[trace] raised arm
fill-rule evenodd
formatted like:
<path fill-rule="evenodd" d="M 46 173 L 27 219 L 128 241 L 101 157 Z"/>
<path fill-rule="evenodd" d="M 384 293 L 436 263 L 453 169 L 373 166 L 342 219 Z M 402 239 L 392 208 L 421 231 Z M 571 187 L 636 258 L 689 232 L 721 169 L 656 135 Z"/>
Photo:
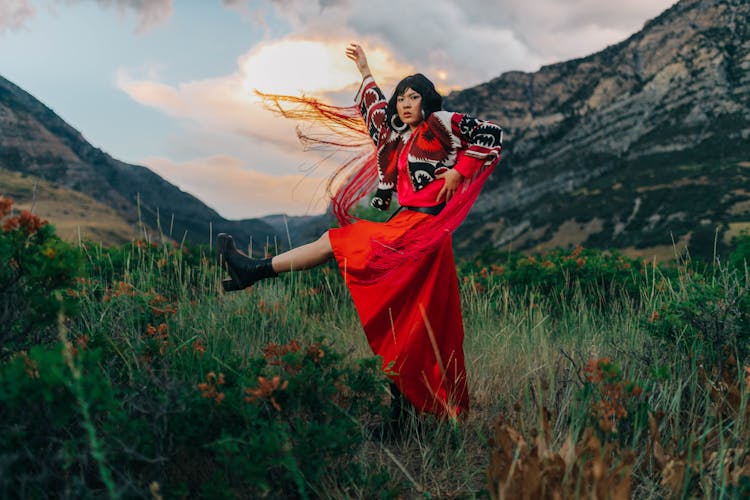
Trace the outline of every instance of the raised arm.
<path fill-rule="evenodd" d="M 382 129 L 385 125 L 385 112 L 387 105 L 387 101 L 383 93 L 377 86 L 373 78 L 363 49 L 359 45 L 351 43 L 347 48 L 346 53 L 347 57 L 354 61 L 363 78 L 360 88 L 356 95 L 355 102 L 358 107 L 365 121 L 368 132 L 377 147 L 379 143 Z"/>
<path fill-rule="evenodd" d="M 346 53 L 347 57 L 354 61 L 357 67 L 361 74 L 363 79 L 369 76 L 371 76 L 371 72 L 364 51 L 359 44 L 351 43 L 346 49 Z"/>

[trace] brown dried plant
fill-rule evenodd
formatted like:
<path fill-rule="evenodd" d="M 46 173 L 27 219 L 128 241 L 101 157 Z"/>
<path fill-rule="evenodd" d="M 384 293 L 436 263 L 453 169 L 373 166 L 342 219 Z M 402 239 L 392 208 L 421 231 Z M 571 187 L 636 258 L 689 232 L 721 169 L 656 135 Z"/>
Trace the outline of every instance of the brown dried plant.
<path fill-rule="evenodd" d="M 616 443 L 602 444 L 593 428 L 588 427 L 574 444 L 572 434 L 557 451 L 553 450 L 549 411 L 542 409 L 541 414 L 542 433 L 533 431 L 530 443 L 501 416 L 493 426 L 493 436 L 490 440 L 491 452 L 490 465 L 488 469 L 488 488 L 492 499 L 551 499 L 580 498 L 625 500 L 630 498 L 632 465 L 636 455 L 630 450 L 621 452 Z"/>

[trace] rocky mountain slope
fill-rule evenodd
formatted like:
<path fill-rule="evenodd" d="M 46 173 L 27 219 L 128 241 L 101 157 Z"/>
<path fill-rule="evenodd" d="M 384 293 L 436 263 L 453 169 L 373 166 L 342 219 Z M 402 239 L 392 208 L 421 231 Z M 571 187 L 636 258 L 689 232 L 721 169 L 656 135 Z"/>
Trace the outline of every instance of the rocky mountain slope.
<path fill-rule="evenodd" d="M 270 226 L 259 220 L 229 221 L 189 193 L 184 192 L 145 167 L 127 164 L 117 160 L 87 142 L 81 134 L 66 123 L 50 109 L 11 82 L 0 76 L 0 168 L 36 176 L 80 192 L 117 211 L 135 227 L 139 219 L 152 228 L 161 227 L 162 232 L 173 239 L 180 241 L 184 238 L 195 243 L 207 243 L 211 233 L 230 232 L 241 242 L 247 242 L 251 235 L 257 240 L 273 239 L 276 234 Z"/>
<path fill-rule="evenodd" d="M 750 3 L 746 0 L 681 0 L 628 39 L 591 56 L 547 66 L 534 73 L 511 72 L 476 87 L 448 95 L 445 108 L 468 112 L 504 125 L 506 144 L 503 160 L 459 234 L 464 250 L 488 241 L 497 248 L 540 249 L 551 244 L 578 244 L 638 249 L 671 244 L 671 239 L 689 241 L 693 233 L 718 232 L 720 243 L 750 219 L 747 163 L 750 159 Z"/>

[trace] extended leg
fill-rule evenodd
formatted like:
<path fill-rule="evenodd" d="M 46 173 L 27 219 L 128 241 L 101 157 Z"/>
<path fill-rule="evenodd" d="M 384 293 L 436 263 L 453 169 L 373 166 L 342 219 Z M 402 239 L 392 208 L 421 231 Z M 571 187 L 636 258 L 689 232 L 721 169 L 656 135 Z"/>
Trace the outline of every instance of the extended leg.
<path fill-rule="evenodd" d="M 287 272 L 293 270 L 303 270 L 312 268 L 322 264 L 333 258 L 333 253 L 328 233 L 326 231 L 319 239 L 311 243 L 295 248 L 276 256 L 272 260 L 272 264 L 273 270 L 277 273 Z"/>

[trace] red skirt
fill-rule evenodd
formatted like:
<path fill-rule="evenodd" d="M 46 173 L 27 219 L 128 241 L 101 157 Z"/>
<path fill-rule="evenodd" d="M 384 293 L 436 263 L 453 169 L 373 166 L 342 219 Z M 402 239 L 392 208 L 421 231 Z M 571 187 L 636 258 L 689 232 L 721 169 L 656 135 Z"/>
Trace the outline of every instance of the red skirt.
<path fill-rule="evenodd" d="M 458 286 L 450 234 L 435 251 L 420 260 L 408 262 L 390 276 L 398 277 L 373 280 L 374 274 L 368 267 L 374 245 L 388 245 L 433 216 L 409 210 L 403 210 L 388 222 L 381 223 L 362 221 L 329 231 L 330 242 L 338 265 L 353 299 L 368 341 L 374 353 L 383 358 L 383 369 L 404 395 L 418 410 L 454 418 L 468 409 L 469 404 L 463 347 L 464 335 Z"/>

